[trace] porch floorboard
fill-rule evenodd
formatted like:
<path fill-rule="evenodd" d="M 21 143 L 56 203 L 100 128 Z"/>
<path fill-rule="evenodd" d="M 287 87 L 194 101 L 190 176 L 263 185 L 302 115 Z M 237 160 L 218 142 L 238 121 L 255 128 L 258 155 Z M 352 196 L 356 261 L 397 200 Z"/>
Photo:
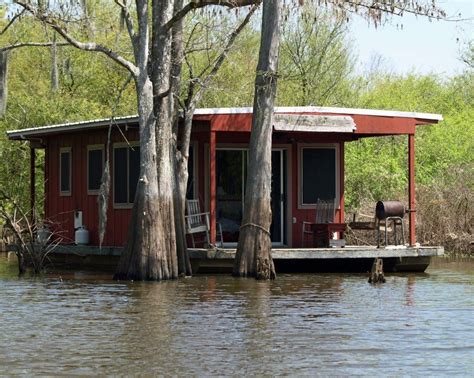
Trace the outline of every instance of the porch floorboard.
<path fill-rule="evenodd" d="M 425 257 L 442 256 L 444 253 L 444 247 L 421 246 L 417 247 L 393 246 L 378 248 L 374 246 L 348 246 L 341 248 L 272 248 L 272 256 L 274 260 L 297 259 L 343 259 L 366 258 L 373 258 L 380 257 L 384 258 L 405 257 Z M 236 248 L 225 248 L 223 249 L 189 249 L 190 259 L 233 259 L 236 252 Z"/>

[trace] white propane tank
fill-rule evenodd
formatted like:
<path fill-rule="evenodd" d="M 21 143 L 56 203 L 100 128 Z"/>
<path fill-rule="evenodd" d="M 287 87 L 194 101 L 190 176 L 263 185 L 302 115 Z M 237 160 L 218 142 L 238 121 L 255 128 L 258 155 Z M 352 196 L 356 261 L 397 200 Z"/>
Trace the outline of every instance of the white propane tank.
<path fill-rule="evenodd" d="M 85 245 L 89 244 L 89 232 L 84 226 L 80 226 L 75 232 L 75 244 L 80 245 Z"/>

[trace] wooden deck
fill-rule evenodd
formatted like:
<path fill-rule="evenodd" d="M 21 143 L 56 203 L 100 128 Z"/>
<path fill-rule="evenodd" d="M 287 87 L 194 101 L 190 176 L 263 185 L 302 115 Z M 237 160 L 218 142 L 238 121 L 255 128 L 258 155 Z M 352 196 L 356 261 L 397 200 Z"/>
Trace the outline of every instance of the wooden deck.
<path fill-rule="evenodd" d="M 277 272 L 283 273 L 288 272 L 368 272 L 375 257 L 381 257 L 384 261 L 384 268 L 385 272 L 424 271 L 428 266 L 432 257 L 444 255 L 444 247 L 429 247 L 425 246 L 413 247 L 398 246 L 379 248 L 368 246 L 347 246 L 343 248 L 274 248 L 272 254 Z M 119 247 L 106 247 L 67 245 L 62 245 L 57 248 L 52 256 L 54 263 L 89 268 L 106 268 L 111 269 L 115 268 L 123 248 Z M 231 271 L 236 249 L 189 249 L 190 257 L 194 273 L 225 273 Z"/>
<path fill-rule="evenodd" d="M 404 272 L 411 271 L 424 272 L 429 265 L 432 257 L 444 255 L 444 247 L 406 247 L 402 246 L 381 248 L 366 246 L 347 246 L 343 248 L 273 248 L 272 254 L 277 272 L 283 273 L 290 272 L 365 272 L 370 271 L 373 261 L 377 256 L 384 259 L 384 270 L 388 272 Z M 231 270 L 236 249 L 193 249 L 189 251 L 194 271 L 200 273 L 222 271 L 226 272 Z"/>
<path fill-rule="evenodd" d="M 378 248 L 374 246 L 347 246 L 342 248 L 272 248 L 272 256 L 274 260 L 303 259 L 343 259 L 372 258 L 380 257 L 387 258 L 440 256 L 444 254 L 444 247 L 413 247 L 397 246 L 382 248 Z M 189 249 L 191 259 L 233 259 L 236 251 L 235 249 Z"/>

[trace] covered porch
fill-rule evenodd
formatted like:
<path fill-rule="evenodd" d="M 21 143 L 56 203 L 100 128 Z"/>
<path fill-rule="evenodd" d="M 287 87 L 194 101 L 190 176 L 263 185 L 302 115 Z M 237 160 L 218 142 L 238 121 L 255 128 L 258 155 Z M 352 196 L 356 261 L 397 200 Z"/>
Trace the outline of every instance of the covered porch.
<path fill-rule="evenodd" d="M 435 123 L 442 119 L 440 115 L 376 110 L 307 107 L 303 108 L 276 108 L 273 127 L 272 156 L 272 213 L 273 221 L 270 231 L 274 248 L 309 248 L 322 247 L 310 233 L 305 233 L 305 223 L 309 231 L 316 231 L 318 200 L 334 203 L 333 216 L 324 222 L 333 225 L 327 227 L 337 240 L 344 239 L 344 231 L 346 223 L 344 198 L 345 164 L 345 144 L 362 138 L 401 135 L 406 136 L 407 150 L 407 170 L 408 184 L 405 193 L 400 193 L 400 198 L 405 204 L 407 215 L 404 220 L 405 234 L 405 245 L 416 246 L 415 157 L 415 134 L 417 126 Z M 222 245 L 226 248 L 235 248 L 243 211 L 249 139 L 252 115 L 250 108 L 232 109 L 200 109 L 194 119 L 205 124 L 193 134 L 199 136 L 196 160 L 201 162 L 195 171 L 204 170 L 195 176 L 201 192 L 194 196 L 201 199 L 210 219 L 209 241 L 211 245 Z M 334 244 L 340 246 L 345 244 L 340 242 Z"/>

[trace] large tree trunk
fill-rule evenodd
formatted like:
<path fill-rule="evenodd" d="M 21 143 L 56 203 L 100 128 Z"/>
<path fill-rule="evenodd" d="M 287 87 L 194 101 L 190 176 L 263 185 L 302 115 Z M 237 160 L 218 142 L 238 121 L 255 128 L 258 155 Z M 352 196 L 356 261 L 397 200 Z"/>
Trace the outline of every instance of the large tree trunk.
<path fill-rule="evenodd" d="M 179 140 L 179 109 L 176 105 L 174 108 L 173 133 L 173 143 L 172 150 L 175 154 L 173 160 L 175 174 L 174 187 L 174 207 L 176 242 L 179 274 L 188 276 L 192 275 L 192 270 L 186 243 L 185 212 L 185 206 L 188 176 L 188 172 L 187 168 L 189 149 L 189 143 L 185 137 Z M 180 96 L 181 86 L 181 70 L 184 53 L 183 32 L 184 21 L 182 18 L 174 24 L 172 31 L 172 62 L 170 79 L 171 89 L 174 97 L 173 100 L 175 104 Z M 183 0 L 175 0 L 174 9 L 175 13 L 181 9 L 183 5 Z M 180 141 L 182 145 L 178 148 Z M 184 127 L 186 130 L 186 123 Z"/>
<path fill-rule="evenodd" d="M 260 279 L 274 279 L 276 275 L 271 254 L 271 240 L 269 230 L 272 222 L 271 205 L 271 160 L 272 138 L 272 119 L 276 89 L 276 75 L 278 60 L 280 24 L 281 0 L 264 0 L 263 5 L 262 30 L 259 58 L 256 76 L 252 127 L 249 151 L 249 164 L 244 209 L 244 214 L 240 231 L 236 256 L 233 271 L 233 276 L 250 276 Z"/>
<path fill-rule="evenodd" d="M 187 166 L 188 158 L 184 156 L 182 151 L 176 151 L 175 166 L 176 171 L 175 180 L 175 195 L 174 199 L 176 239 L 179 273 L 188 276 L 192 275 L 192 270 L 186 243 L 185 211 L 186 195 L 187 190 L 188 172 Z"/>
<path fill-rule="evenodd" d="M 170 90 L 170 77 L 172 65 L 171 57 L 172 31 L 163 32 L 163 25 L 173 16 L 174 0 L 153 0 L 153 6 L 152 65 L 151 78 L 152 76 L 155 113 L 157 117 L 156 129 L 158 176 L 158 187 L 160 194 L 160 207 L 163 213 L 163 221 L 160 232 L 164 232 L 163 241 L 168 251 L 172 251 L 173 265 L 173 274 L 178 277 L 178 263 L 176 251 L 176 239 L 174 213 L 174 185 L 175 173 L 173 161 L 175 152 L 172 148 L 173 104 L 172 92 Z"/>
<path fill-rule="evenodd" d="M 159 280 L 177 278 L 175 250 L 169 241 L 173 237 L 169 234 L 167 226 L 170 222 L 167 203 L 167 193 L 162 193 L 158 184 L 157 153 L 155 127 L 157 121 L 153 113 L 153 93 L 151 81 L 146 77 L 141 84 L 137 79 L 139 120 L 140 126 L 140 177 L 137 187 L 134 204 L 130 221 L 127 242 L 114 278 L 118 279 L 139 280 Z"/>
<path fill-rule="evenodd" d="M 175 224 L 176 224 L 177 239 L 180 238 L 180 245 L 178 245 L 178 257 L 181 255 L 186 268 L 187 274 L 191 274 L 191 266 L 186 244 L 185 210 L 186 197 L 189 174 L 188 169 L 190 139 L 192 127 L 192 122 L 194 111 L 194 106 L 184 112 L 183 130 L 180 150 L 176 152 L 176 196 L 175 213 L 177 217 Z M 179 248 L 183 250 L 180 252 Z"/>
<path fill-rule="evenodd" d="M 3 51 L 5 52 L 0 52 L 0 118 L 2 118 L 6 111 L 7 100 L 8 88 L 7 76 L 8 68 L 8 51 Z"/>
<path fill-rule="evenodd" d="M 160 27 L 172 14 L 172 0 L 153 0 L 152 68 L 148 64 L 149 59 L 148 42 L 148 2 L 144 0 L 137 0 L 137 11 L 139 18 L 139 49 L 136 53 L 136 58 L 140 72 L 136 81 L 140 130 L 140 177 L 137 187 L 132 215 L 130 221 L 127 243 L 114 278 L 121 279 L 144 280 L 160 280 L 178 278 L 176 251 L 173 204 L 173 174 L 170 151 L 172 106 L 168 90 L 169 86 L 171 35 Z"/>

